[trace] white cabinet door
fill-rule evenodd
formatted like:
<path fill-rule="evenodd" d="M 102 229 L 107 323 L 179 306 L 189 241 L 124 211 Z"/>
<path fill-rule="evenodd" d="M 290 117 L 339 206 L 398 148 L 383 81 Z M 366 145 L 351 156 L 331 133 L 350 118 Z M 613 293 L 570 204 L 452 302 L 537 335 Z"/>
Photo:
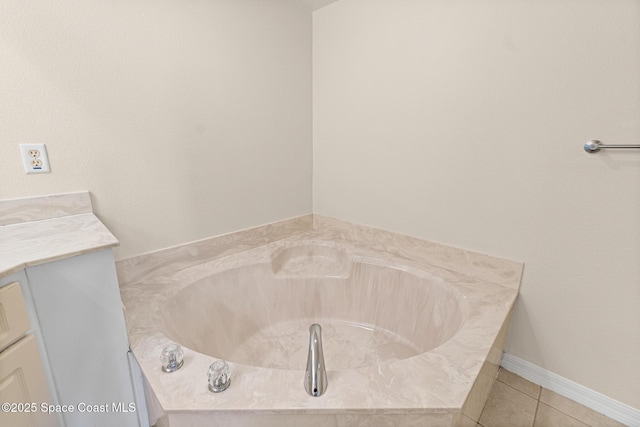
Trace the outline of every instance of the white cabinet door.
<path fill-rule="evenodd" d="M 15 342 L 15 336 L 19 340 L 27 334 L 35 340 L 41 365 L 33 368 L 29 368 L 36 359 L 32 358 L 23 358 L 30 363 L 20 364 L 20 356 L 18 361 L 22 374 L 27 378 L 38 378 L 42 375 L 38 372 L 43 371 L 44 375 L 44 381 L 35 381 L 39 384 L 36 388 L 32 385 L 22 390 L 28 389 L 30 402 L 38 405 L 49 402 L 54 404 L 58 401 L 50 369 L 47 363 L 47 357 L 39 327 L 38 321 L 25 272 L 22 270 L 11 275 L 0 277 L 0 305 L 4 305 L 0 310 L 1 324 L 0 328 L 3 332 L 0 335 L 5 340 L 0 345 L 4 350 L 5 344 Z M 17 403 L 13 398 L 5 397 L 4 392 L 15 396 L 16 391 L 15 387 L 18 383 L 13 383 L 19 376 L 5 375 L 10 364 L 6 361 L 0 365 L 0 371 L 6 372 L 0 375 L 4 380 L 0 388 L 7 388 L 0 392 L 2 396 L 0 402 Z M 46 426 L 64 427 L 62 415 L 59 413 L 46 416 Z M 22 417 L 33 421 L 33 417 L 39 419 L 37 415 L 25 415 Z M 27 321 L 27 331 L 24 330 L 25 326 L 24 312 L 21 311 L 26 309 Z M 11 287 L 17 284 L 21 292 L 17 294 L 17 289 Z M 42 425 L 42 419 L 39 424 L 35 420 L 33 425 Z M 41 401 L 34 401 L 34 399 L 49 399 Z M 27 354 L 34 354 L 30 349 Z M 4 427 L 4 423 L 0 422 L 0 426 Z M 14 425 L 19 425 L 17 420 Z M 34 382 L 30 379 L 29 384 Z M 41 406 L 38 411 L 42 412 Z"/>
<path fill-rule="evenodd" d="M 66 426 L 119 427 L 138 427 L 137 410 L 146 410 L 136 407 L 127 356 L 129 345 L 112 253 L 109 249 L 28 268 L 26 271 L 48 358 L 57 393 L 58 403 L 62 405 L 72 405 L 76 410 L 62 414 Z"/>
<path fill-rule="evenodd" d="M 20 287 L 19 282 L 14 282 L 6 286 L 0 288 L 0 352 L 26 334 L 30 327 L 28 315 Z"/>
<path fill-rule="evenodd" d="M 0 426 L 23 427 L 52 427 L 57 425 L 57 415 L 48 413 L 48 406 L 51 402 L 44 373 L 35 338 L 31 335 L 27 335 L 0 353 L 0 401 L 3 405 L 0 411 Z"/>

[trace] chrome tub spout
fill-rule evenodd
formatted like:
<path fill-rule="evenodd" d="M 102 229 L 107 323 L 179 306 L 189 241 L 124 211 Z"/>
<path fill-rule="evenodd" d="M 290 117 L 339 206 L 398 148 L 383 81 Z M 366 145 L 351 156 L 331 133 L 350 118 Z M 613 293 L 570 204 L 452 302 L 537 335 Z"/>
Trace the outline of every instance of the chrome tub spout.
<path fill-rule="evenodd" d="M 317 397 L 322 395 L 325 391 L 328 384 L 323 353 L 321 332 L 322 330 L 320 325 L 313 323 L 309 329 L 310 335 L 308 356 L 304 382 L 305 390 L 309 395 Z"/>

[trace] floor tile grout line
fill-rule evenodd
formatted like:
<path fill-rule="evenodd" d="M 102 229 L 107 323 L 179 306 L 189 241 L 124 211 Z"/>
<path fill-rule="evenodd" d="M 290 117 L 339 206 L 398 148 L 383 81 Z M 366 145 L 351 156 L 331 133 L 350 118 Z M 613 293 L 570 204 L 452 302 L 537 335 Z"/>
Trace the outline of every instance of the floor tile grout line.
<path fill-rule="evenodd" d="M 535 426 L 535 422 L 538 416 L 538 412 L 541 404 L 545 404 L 550 408 L 557 411 L 570 418 L 586 426 L 593 427 L 591 424 L 571 414 L 566 412 L 562 409 L 555 406 L 549 403 L 543 402 L 541 401 L 542 395 L 542 391 L 545 390 L 552 391 L 548 389 L 539 385 L 538 386 L 537 398 L 532 396 L 525 392 L 501 380 L 496 376 L 495 381 L 507 386 L 514 390 L 523 394 L 536 400 L 536 406 L 533 423 L 531 427 Z M 580 405 L 579 403 L 568 399 L 569 400 L 576 403 Z M 483 427 L 479 422 L 477 424 Z M 500 369 L 505 369 L 501 367 Z"/>
<path fill-rule="evenodd" d="M 536 421 L 538 415 L 538 411 L 540 406 L 540 398 L 536 399 L 536 406 L 534 414 L 533 421 L 531 427 L 535 427 Z M 540 392 L 539 395 L 541 394 Z"/>
<path fill-rule="evenodd" d="M 546 405 L 551 408 L 561 413 L 566 416 L 571 418 L 586 426 L 593 427 L 595 427 L 591 424 L 583 420 L 578 418 L 572 414 L 568 413 L 561 409 L 550 404 L 551 403 L 542 402 L 541 403 Z M 574 402 L 576 401 L 571 401 Z"/>
<path fill-rule="evenodd" d="M 536 401 L 536 407 L 534 412 L 534 416 L 531 425 L 528 427 L 534 427 L 538 409 L 540 401 L 539 397 L 537 398 L 531 396 L 525 392 L 501 380 L 496 376 L 495 381 L 500 383 L 523 395 Z M 486 408 L 486 402 L 485 406 L 481 412 L 480 417 L 482 419 L 482 414 Z M 485 427 L 478 420 L 477 425 L 481 427 Z M 542 387 L 541 386 L 537 396 L 540 396 Z M 495 387 L 495 382 L 494 384 Z"/>
<path fill-rule="evenodd" d="M 501 383 L 522 394 L 528 397 L 537 401 L 539 401 L 539 398 L 534 398 L 536 397 L 531 396 L 525 392 L 521 390 L 520 390 L 513 386 L 498 379 L 496 379 L 496 381 Z"/>
<path fill-rule="evenodd" d="M 502 367 L 500 367 L 500 370 L 505 370 L 503 371 L 508 372 L 513 375 L 524 380 L 525 381 L 532 384 L 538 388 L 537 395 L 538 396 L 533 396 L 524 391 L 517 388 L 501 380 L 496 376 L 495 380 L 512 388 L 536 400 L 540 400 L 541 394 L 543 387 L 530 381 L 525 379 L 514 373 L 505 369 Z"/>

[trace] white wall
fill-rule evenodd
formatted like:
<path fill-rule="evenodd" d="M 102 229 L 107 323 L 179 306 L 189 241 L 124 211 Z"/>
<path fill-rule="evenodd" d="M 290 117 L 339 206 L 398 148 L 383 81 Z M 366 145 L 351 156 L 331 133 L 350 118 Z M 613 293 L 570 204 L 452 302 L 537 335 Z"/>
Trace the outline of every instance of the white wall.
<path fill-rule="evenodd" d="M 141 0 L 118 2 L 61 0 L 55 2 L 4 0 L 0 4 L 0 199 L 83 190 L 91 191 L 97 214 L 122 242 L 116 257 L 121 258 L 311 212 L 311 10 L 298 0 L 235 0 L 197 1 Z M 18 143 L 46 143 L 52 167 L 49 175 L 25 175 L 18 150 Z"/>
<path fill-rule="evenodd" d="M 481 0 L 342 0 L 314 12 L 313 48 L 314 98 L 314 160 L 313 193 L 314 212 L 525 262 L 525 275 L 507 346 L 507 352 L 633 407 L 640 407 L 640 151 L 586 154 L 581 147 L 586 140 L 599 139 L 611 144 L 640 143 L 640 3 L 636 0 Z"/>

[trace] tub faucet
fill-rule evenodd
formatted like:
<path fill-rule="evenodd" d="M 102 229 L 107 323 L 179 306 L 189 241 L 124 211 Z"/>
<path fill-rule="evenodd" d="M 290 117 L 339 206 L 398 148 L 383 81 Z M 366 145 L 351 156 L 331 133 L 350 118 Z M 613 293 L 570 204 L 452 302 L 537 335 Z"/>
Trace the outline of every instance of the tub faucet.
<path fill-rule="evenodd" d="M 309 329 L 310 334 L 309 345 L 309 349 L 306 369 L 304 381 L 305 390 L 309 395 L 317 397 L 322 395 L 325 391 L 328 384 L 323 353 L 321 333 L 321 325 L 313 323 Z"/>

